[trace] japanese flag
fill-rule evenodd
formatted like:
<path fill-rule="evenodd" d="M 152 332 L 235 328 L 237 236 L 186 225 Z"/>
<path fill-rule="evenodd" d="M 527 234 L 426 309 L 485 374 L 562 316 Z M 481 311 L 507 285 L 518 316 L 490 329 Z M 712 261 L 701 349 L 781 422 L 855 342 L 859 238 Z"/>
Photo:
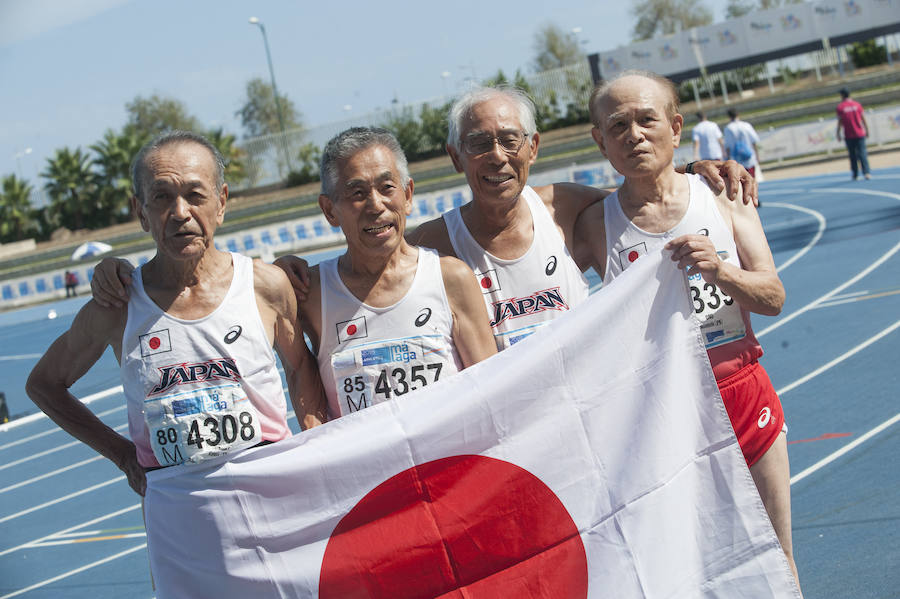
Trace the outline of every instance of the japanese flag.
<path fill-rule="evenodd" d="M 409 597 L 528 598 L 666 598 L 800 597 L 729 424 L 684 291 L 683 272 L 656 252 L 578 307 L 499 355 L 416 392 L 344 417 L 277 443 L 196 466 L 175 466 L 148 473 L 146 508 L 149 553 L 159 597 L 236 597 L 405 598 Z"/>
<path fill-rule="evenodd" d="M 623 271 L 633 264 L 638 258 L 647 253 L 646 243 L 642 242 L 638 244 L 620 251 L 619 256 L 621 266 Z"/>
<path fill-rule="evenodd" d="M 489 294 L 493 292 L 501 290 L 501 286 L 495 269 L 491 269 L 484 271 L 475 273 L 477 279 L 484 295 Z"/>
<path fill-rule="evenodd" d="M 169 329 L 163 329 L 145 334 L 139 336 L 142 357 L 147 357 L 156 354 L 168 352 L 172 350 Z"/>
<path fill-rule="evenodd" d="M 346 321 L 341 322 L 336 325 L 339 343 L 343 343 L 352 339 L 367 338 L 367 329 L 365 315 L 360 317 Z"/>

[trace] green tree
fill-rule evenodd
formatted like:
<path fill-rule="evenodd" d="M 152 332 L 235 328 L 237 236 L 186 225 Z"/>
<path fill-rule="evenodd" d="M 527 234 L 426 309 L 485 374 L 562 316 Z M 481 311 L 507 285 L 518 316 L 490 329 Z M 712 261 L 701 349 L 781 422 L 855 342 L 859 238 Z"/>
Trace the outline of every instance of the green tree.
<path fill-rule="evenodd" d="M 421 140 L 423 151 L 430 155 L 438 155 L 443 153 L 447 141 L 448 131 L 448 126 L 447 119 L 450 107 L 452 103 L 448 101 L 440 107 L 433 107 L 427 104 L 422 105 L 419 117 L 421 124 Z"/>
<path fill-rule="evenodd" d="M 236 144 L 236 135 L 225 133 L 221 127 L 208 132 L 206 136 L 216 147 L 219 151 L 223 158 L 225 163 L 225 179 L 229 186 L 236 186 L 245 181 L 248 177 L 245 161 L 247 156 L 246 152 Z"/>
<path fill-rule="evenodd" d="M 0 190 L 0 242 L 7 242 L 23 240 L 30 236 L 34 230 L 34 213 L 29 199 L 33 188 L 26 181 L 17 177 L 13 174 L 3 178 Z"/>
<path fill-rule="evenodd" d="M 288 175 L 287 180 L 288 186 L 295 186 L 319 180 L 319 163 L 321 159 L 321 151 L 313 142 L 309 142 L 300 147 L 297 156 L 300 165 L 300 169 L 291 171 Z"/>
<path fill-rule="evenodd" d="M 712 23 L 713 18 L 712 11 L 700 0 L 640 0 L 632 6 L 631 12 L 636 19 L 633 31 L 633 39 L 637 41 L 649 39 L 658 35 L 670 34 L 674 32 Z"/>
<path fill-rule="evenodd" d="M 47 220 L 55 226 L 64 226 L 70 229 L 76 230 L 107 221 L 107 216 L 99 210 L 97 176 L 91 169 L 92 162 L 90 156 L 79 147 L 74 150 L 65 147 L 56 151 L 55 155 L 47 160 L 47 168 L 40 175 L 49 182 L 44 187 L 51 199 Z"/>
<path fill-rule="evenodd" d="M 881 64 L 887 61 L 887 53 L 885 47 L 877 44 L 874 39 L 870 39 L 852 44 L 849 49 L 850 58 L 856 68 L 861 68 Z"/>
<path fill-rule="evenodd" d="M 96 154 L 93 162 L 97 170 L 98 200 L 101 211 L 107 215 L 111 224 L 127 220 L 130 214 L 130 199 L 132 192 L 130 165 L 133 158 L 148 139 L 147 134 L 138 132 L 134 127 L 126 126 L 120 134 L 110 129 L 105 132 L 102 140 L 89 147 Z"/>
<path fill-rule="evenodd" d="M 272 86 L 259 78 L 254 78 L 246 83 L 246 98 L 242 106 L 234 115 L 240 117 L 245 137 L 255 137 L 282 132 L 278 116 L 278 108 Z M 285 131 L 303 127 L 301 115 L 291 100 L 283 94 L 279 94 L 278 98 L 280 102 Z"/>
<path fill-rule="evenodd" d="M 805 0 L 729 0 L 726 9 L 726 17 L 728 19 L 741 17 L 751 12 L 776 8 L 789 4 L 797 4 Z"/>
<path fill-rule="evenodd" d="M 392 132 L 397 139 L 409 160 L 415 160 L 420 156 L 422 140 L 422 129 L 411 107 L 405 107 L 405 108 L 393 111 L 384 123 L 383 127 Z"/>
<path fill-rule="evenodd" d="M 139 96 L 125 105 L 128 116 L 126 128 L 131 128 L 137 135 L 149 138 L 168 130 L 200 131 L 201 127 L 199 121 L 189 114 L 183 103 L 176 99 L 163 97 L 155 94 L 148 98 Z"/>
<path fill-rule="evenodd" d="M 535 34 L 533 45 L 536 55 L 533 65 L 534 69 L 539 72 L 553 69 L 576 63 L 584 58 L 579 46 L 577 36 L 571 32 L 566 32 L 553 23 L 546 23 Z"/>

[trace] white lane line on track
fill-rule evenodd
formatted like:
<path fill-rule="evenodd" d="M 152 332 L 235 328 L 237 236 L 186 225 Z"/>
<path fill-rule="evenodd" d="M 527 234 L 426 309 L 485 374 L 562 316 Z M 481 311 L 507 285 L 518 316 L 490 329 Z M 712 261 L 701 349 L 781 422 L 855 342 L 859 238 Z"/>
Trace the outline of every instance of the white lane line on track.
<path fill-rule="evenodd" d="M 147 544 L 143 543 L 139 545 L 126 550 L 106 557 L 48 579 L 39 582 L 9 594 L 3 595 L 0 599 L 7 599 L 21 595 L 30 591 L 53 583 L 92 568 L 106 563 L 142 549 L 146 548 Z"/>
<path fill-rule="evenodd" d="M 43 509 L 70 499 L 93 491 L 125 479 L 125 475 L 122 475 L 66 495 L 55 499 L 9 515 L 0 518 L 0 524 L 23 516 L 36 511 Z"/>
<path fill-rule="evenodd" d="M 825 193 L 846 195 L 849 193 L 875 196 L 882 197 L 890 197 L 894 199 L 900 200 L 900 194 L 884 191 L 880 191 L 861 189 L 854 189 L 850 190 L 846 189 L 841 190 L 827 189 L 816 189 L 814 190 L 809 190 L 810 192 L 821 193 Z"/>
<path fill-rule="evenodd" d="M 43 419 L 48 417 L 43 412 L 39 412 L 9 422 L 0 426 L 0 433 L 4 432 L 25 424 Z M 123 392 L 123 387 L 121 385 L 104 390 L 81 399 L 82 403 L 87 404 L 114 394 Z M 3 445 L 0 449 L 6 448 Z"/>
<path fill-rule="evenodd" d="M 789 204 L 777 202 L 769 202 L 765 205 L 795 210 L 814 216 L 818 223 L 818 228 L 816 233 L 807 245 L 800 250 L 784 263 L 776 268 L 776 272 L 780 272 L 798 260 L 807 253 L 809 252 L 812 247 L 816 245 L 821 238 L 826 228 L 826 219 L 820 212 L 807 208 L 793 204 Z"/>
<path fill-rule="evenodd" d="M 41 438 L 54 433 L 64 432 L 59 426 L 54 426 L 49 429 L 0 446 L 0 450 L 6 449 L 31 441 Z M 124 404 L 119 406 L 96 414 L 99 418 L 106 416 L 115 412 L 125 410 Z"/>
<path fill-rule="evenodd" d="M 891 418 L 883 422 L 855 440 L 832 453 L 821 460 L 793 476 L 790 480 L 790 484 L 792 485 L 807 477 L 855 448 L 889 427 L 900 420 L 900 412 Z"/>
<path fill-rule="evenodd" d="M 0 356 L 0 361 L 24 360 L 29 359 L 34 359 L 39 358 L 44 354 L 23 354 L 19 355 Z"/>
<path fill-rule="evenodd" d="M 0 465 L 0 470 L 15 466 L 56 452 L 76 446 L 84 445 L 81 441 L 76 440 L 71 442 L 48 449 L 44 451 L 32 454 L 20 459 L 16 460 Z M 128 427 L 127 422 L 112 429 L 116 431 L 120 431 Z"/>
<path fill-rule="evenodd" d="M 900 325 L 900 319 L 896 322 L 870 338 L 813 371 L 776 391 L 778 395 L 784 394 L 805 383 L 861 351 L 896 330 Z"/>
<path fill-rule="evenodd" d="M 56 538 L 57 536 L 66 534 L 84 527 L 89 526 L 140 508 L 142 504 L 138 503 L 133 505 L 78 524 L 16 546 L 0 551 L 0 557 L 7 554 L 32 546 L 48 539 Z"/>
<path fill-rule="evenodd" d="M 862 301 L 890 296 L 900 294 L 900 289 L 895 289 L 895 290 L 873 293 L 867 291 L 856 294 L 848 294 L 844 296 L 836 297 L 820 304 L 816 308 L 818 309 Z"/>
<path fill-rule="evenodd" d="M 832 298 L 842 291 L 865 277 L 897 252 L 900 248 L 900 242 L 899 242 L 878 259 L 856 275 L 842 284 L 820 297 L 785 317 L 772 324 L 755 335 L 760 338 L 806 312 L 816 307 L 820 304 Z"/>
<path fill-rule="evenodd" d="M 56 475 L 61 474 L 79 467 L 105 459 L 102 455 L 96 455 L 86 459 L 69 465 L 19 482 L 0 489 L 0 494 L 25 486 Z"/>

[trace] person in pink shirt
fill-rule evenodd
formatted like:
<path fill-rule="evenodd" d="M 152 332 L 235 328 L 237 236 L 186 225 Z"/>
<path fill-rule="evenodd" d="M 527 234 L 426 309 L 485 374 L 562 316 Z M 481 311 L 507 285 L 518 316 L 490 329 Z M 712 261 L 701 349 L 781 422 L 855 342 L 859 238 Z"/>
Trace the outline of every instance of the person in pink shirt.
<path fill-rule="evenodd" d="M 842 98 L 836 109 L 838 120 L 836 133 L 837 141 L 841 140 L 843 129 L 843 136 L 848 150 L 851 166 L 853 180 L 858 179 L 858 166 L 861 166 L 865 179 L 871 178 L 866 149 L 866 138 L 868 134 L 868 127 L 864 115 L 863 107 L 857 102 L 851 98 L 848 90 L 844 88 L 839 91 Z"/>

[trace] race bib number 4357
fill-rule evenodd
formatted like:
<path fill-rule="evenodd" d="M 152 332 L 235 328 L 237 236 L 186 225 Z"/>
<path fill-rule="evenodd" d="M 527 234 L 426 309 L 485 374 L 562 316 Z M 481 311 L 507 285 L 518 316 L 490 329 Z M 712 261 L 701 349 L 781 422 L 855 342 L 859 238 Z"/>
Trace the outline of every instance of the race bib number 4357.
<path fill-rule="evenodd" d="M 331 355 L 335 385 L 342 415 L 357 411 L 375 404 L 398 397 L 436 382 L 443 376 L 457 371 L 456 364 L 437 340 L 429 337 L 416 337 L 351 348 Z"/>
<path fill-rule="evenodd" d="M 160 465 L 165 466 L 180 464 L 186 462 L 197 463 L 239 449 L 255 445 L 261 441 L 260 417 L 239 384 L 228 384 L 220 386 L 193 389 L 157 398 L 148 399 L 145 403 L 145 419 L 149 430 L 151 447 Z"/>

